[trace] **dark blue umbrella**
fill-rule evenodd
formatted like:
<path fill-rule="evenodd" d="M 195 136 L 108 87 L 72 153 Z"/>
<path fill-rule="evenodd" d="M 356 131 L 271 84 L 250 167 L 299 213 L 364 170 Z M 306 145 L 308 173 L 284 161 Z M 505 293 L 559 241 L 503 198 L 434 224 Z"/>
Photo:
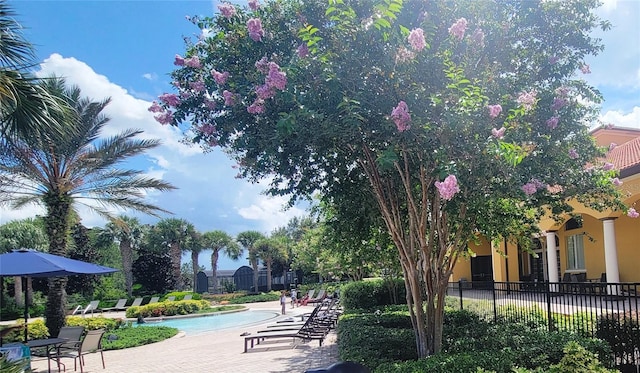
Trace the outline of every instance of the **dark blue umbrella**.
<path fill-rule="evenodd" d="M 95 275 L 112 273 L 118 271 L 117 269 L 55 255 L 34 250 L 21 249 L 0 255 L 0 277 L 5 276 L 38 277 L 57 277 L 75 275 Z M 25 320 L 25 342 L 27 339 L 27 330 L 28 310 L 25 285 L 25 310 L 24 314 Z"/>

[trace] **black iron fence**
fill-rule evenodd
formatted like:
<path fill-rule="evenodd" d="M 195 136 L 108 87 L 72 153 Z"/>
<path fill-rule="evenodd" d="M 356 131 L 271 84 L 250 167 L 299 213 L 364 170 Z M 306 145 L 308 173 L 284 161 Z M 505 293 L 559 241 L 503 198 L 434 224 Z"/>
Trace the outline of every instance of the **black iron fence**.
<path fill-rule="evenodd" d="M 640 283 L 565 282 L 554 283 L 546 282 L 471 282 L 461 281 L 450 284 L 447 295 L 454 298 L 449 298 L 449 306 L 470 310 L 489 320 L 522 322 L 538 327 L 544 327 L 550 331 L 559 330 L 566 330 L 606 340 L 611 346 L 616 366 L 624 372 L 629 371 L 638 372 L 640 364 Z"/>

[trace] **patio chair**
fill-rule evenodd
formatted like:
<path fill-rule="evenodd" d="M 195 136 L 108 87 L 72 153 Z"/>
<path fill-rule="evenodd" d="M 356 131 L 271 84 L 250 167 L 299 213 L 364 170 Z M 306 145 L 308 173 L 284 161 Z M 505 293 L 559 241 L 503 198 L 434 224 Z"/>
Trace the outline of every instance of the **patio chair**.
<path fill-rule="evenodd" d="M 99 307 L 98 309 L 99 302 L 98 300 L 94 300 L 89 303 L 83 310 L 81 306 L 76 308 L 72 314 L 72 315 L 79 314 L 86 315 L 90 311 L 92 315 L 94 311 L 102 312 L 102 311 Z"/>
<path fill-rule="evenodd" d="M 130 307 L 137 306 L 141 306 L 143 299 L 142 297 L 138 298 L 135 298 L 133 302 Z"/>
<path fill-rule="evenodd" d="M 103 308 L 102 310 L 103 312 L 118 311 L 122 311 L 127 309 L 128 307 L 125 306 L 127 301 L 126 297 L 122 299 L 119 299 L 115 306 L 113 307 Z"/>
<path fill-rule="evenodd" d="M 159 297 L 155 296 L 157 297 L 152 297 L 149 302 L 148 304 L 158 303 L 159 301 Z"/>
<path fill-rule="evenodd" d="M 76 370 L 78 365 L 76 360 L 79 360 L 81 373 L 83 373 L 84 359 L 84 355 L 91 353 L 98 352 L 101 354 L 103 369 L 106 369 L 101 342 L 102 337 L 105 333 L 105 329 L 100 329 L 88 331 L 82 342 L 78 344 L 77 348 L 64 350 L 63 349 L 55 350 L 52 354 L 57 360 L 60 365 L 60 359 L 65 358 L 74 358 L 74 370 Z"/>
<path fill-rule="evenodd" d="M 59 332 L 57 337 L 60 338 L 65 339 L 68 341 L 53 347 L 50 349 L 49 354 L 57 357 L 58 352 L 68 352 L 73 351 L 78 349 L 81 342 L 84 331 L 84 326 L 73 326 L 71 327 L 62 327 Z M 60 370 L 60 363 L 58 359 L 58 370 Z M 50 364 L 50 358 L 48 363 Z M 50 365 L 49 369 L 50 372 Z"/>
<path fill-rule="evenodd" d="M 166 301 L 175 301 L 175 296 L 168 296 L 166 299 Z"/>
<path fill-rule="evenodd" d="M 186 294 L 183 298 L 183 300 L 192 300 L 193 298 L 193 294 Z"/>
<path fill-rule="evenodd" d="M 318 303 L 322 302 L 325 298 L 326 297 L 326 293 L 325 289 L 320 289 L 316 297 L 310 298 L 308 302 L 309 303 Z"/>

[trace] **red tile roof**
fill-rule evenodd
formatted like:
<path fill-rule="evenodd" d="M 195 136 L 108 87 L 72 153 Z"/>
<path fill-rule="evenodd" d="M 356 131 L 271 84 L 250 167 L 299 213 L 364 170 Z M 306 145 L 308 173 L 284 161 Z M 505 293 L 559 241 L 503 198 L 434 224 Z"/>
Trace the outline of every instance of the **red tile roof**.
<path fill-rule="evenodd" d="M 617 146 L 608 153 L 606 157 L 608 161 L 614 164 L 615 168 L 621 171 L 636 165 L 640 164 L 640 137 L 638 137 L 633 140 L 627 142 L 623 144 Z"/>

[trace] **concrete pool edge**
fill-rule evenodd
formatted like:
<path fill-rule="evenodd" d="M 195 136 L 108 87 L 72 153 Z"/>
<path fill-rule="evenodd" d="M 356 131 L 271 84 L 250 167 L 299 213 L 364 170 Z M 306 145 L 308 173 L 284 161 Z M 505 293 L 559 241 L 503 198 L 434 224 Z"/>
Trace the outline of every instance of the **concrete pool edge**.
<path fill-rule="evenodd" d="M 244 308 L 232 310 L 214 312 L 193 314 L 180 315 L 166 316 L 150 317 L 142 318 L 146 322 L 157 322 L 177 319 L 196 318 L 198 317 L 213 316 L 234 313 L 249 311 L 250 309 L 249 307 L 243 306 Z M 137 322 L 138 318 L 125 318 L 125 321 Z"/>

